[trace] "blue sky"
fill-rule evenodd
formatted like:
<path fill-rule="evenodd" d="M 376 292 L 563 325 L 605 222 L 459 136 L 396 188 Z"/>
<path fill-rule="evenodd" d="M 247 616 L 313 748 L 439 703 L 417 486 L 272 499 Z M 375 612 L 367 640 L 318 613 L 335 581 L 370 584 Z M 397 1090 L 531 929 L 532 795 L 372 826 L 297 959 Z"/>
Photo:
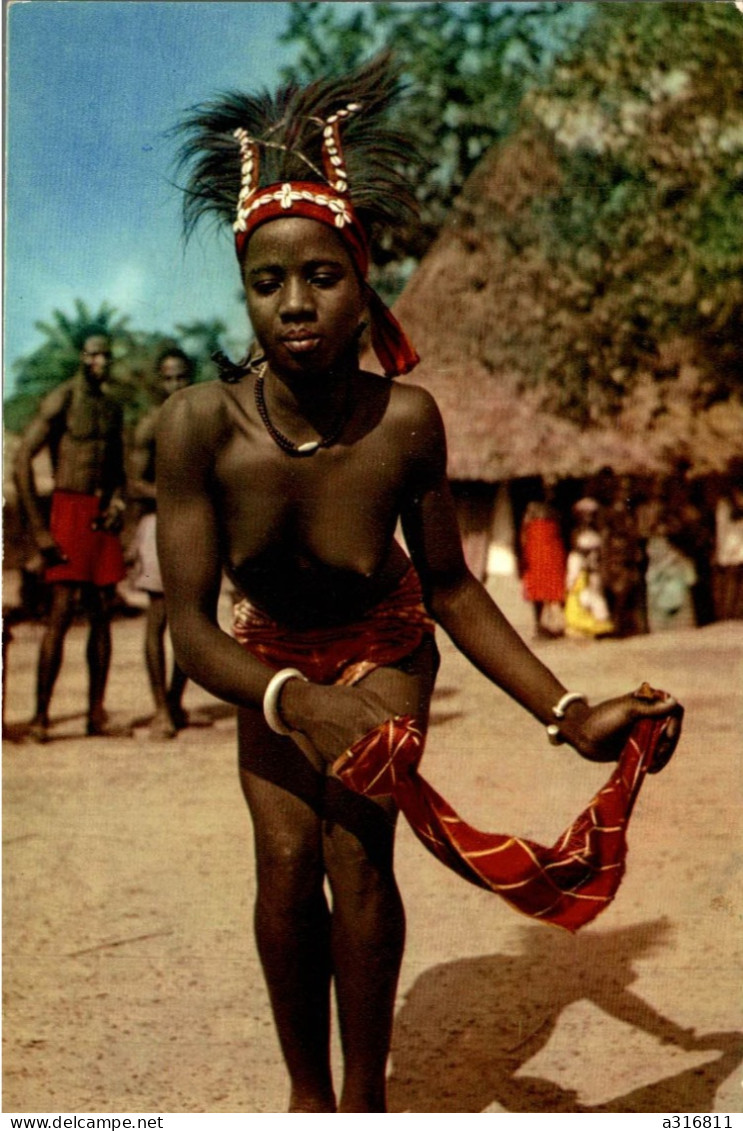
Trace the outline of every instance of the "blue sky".
<path fill-rule="evenodd" d="M 181 235 L 180 194 L 171 184 L 174 143 L 163 136 L 185 108 L 223 89 L 274 86 L 280 65 L 292 59 L 294 50 L 277 42 L 287 23 L 289 4 L 264 0 L 232 2 L 177 0 L 16 0 L 7 10 L 5 301 L 4 355 L 6 382 L 14 359 L 33 350 L 43 339 L 33 324 L 58 308 L 73 313 L 73 300 L 80 297 L 96 310 L 103 301 L 130 315 L 134 328 L 170 331 L 175 323 L 206 317 L 222 317 L 229 325 L 229 345 L 244 346 L 250 330 L 239 296 L 239 277 L 229 238 L 206 226 L 184 247 Z"/>

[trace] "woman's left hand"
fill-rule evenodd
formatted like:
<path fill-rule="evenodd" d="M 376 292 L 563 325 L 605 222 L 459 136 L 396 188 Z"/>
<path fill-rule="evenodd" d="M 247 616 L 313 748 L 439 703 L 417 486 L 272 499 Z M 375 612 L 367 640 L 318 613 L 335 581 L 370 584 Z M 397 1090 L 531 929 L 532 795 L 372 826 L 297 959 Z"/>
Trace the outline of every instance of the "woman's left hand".
<path fill-rule="evenodd" d="M 634 723 L 643 718 L 668 718 L 669 722 L 659 742 L 648 772 L 654 774 L 663 769 L 675 751 L 681 732 L 684 709 L 673 696 L 658 692 L 644 684 L 635 692 L 608 700 L 588 709 L 579 722 L 566 717 L 566 725 L 560 725 L 567 739 L 583 757 L 591 761 L 604 762 L 616 761 L 619 757 Z"/>

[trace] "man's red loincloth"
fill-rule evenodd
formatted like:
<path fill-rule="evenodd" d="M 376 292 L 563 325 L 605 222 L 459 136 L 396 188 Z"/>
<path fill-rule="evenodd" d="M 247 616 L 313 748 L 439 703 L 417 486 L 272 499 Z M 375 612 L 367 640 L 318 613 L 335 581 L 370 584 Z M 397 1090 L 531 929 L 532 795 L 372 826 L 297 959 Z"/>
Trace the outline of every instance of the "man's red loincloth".
<path fill-rule="evenodd" d="M 388 720 L 360 739 L 333 764 L 332 771 L 348 789 L 372 798 L 391 794 L 424 846 L 453 871 L 473 883 L 499 894 L 513 907 L 534 918 L 575 931 L 592 920 L 613 899 L 625 869 L 626 829 L 636 796 L 668 720 L 642 720 L 635 725 L 610 780 L 550 849 L 516 836 L 484 833 L 465 823 L 418 772 L 426 736 L 413 718 L 405 716 Z M 290 633 L 244 601 L 235 607 L 234 636 L 255 656 L 273 667 L 295 666 L 315 682 L 352 684 L 379 666 L 394 663 L 410 654 L 435 627 L 423 608 L 418 577 L 411 569 L 397 589 L 358 623 L 338 628 Z"/>
<path fill-rule="evenodd" d="M 50 582 L 88 583 L 100 588 L 113 586 L 124 578 L 126 571 L 121 544 L 117 535 L 105 531 L 92 529 L 94 522 L 100 518 L 100 498 L 81 493 L 58 490 L 53 493 L 50 521 L 50 533 L 68 560 L 64 563 L 50 567 L 45 572 L 45 581 Z"/>

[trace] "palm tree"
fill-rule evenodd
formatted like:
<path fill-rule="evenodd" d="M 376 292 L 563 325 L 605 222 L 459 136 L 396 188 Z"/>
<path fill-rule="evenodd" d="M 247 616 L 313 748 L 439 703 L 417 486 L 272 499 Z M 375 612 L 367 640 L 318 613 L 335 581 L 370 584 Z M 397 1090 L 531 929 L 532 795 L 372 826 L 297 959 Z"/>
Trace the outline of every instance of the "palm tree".
<path fill-rule="evenodd" d="M 78 367 L 80 352 L 86 338 L 94 334 L 105 334 L 111 338 L 115 356 L 123 356 L 131 347 L 134 336 L 129 328 L 130 319 L 105 302 L 94 313 L 83 300 L 74 300 L 74 314 L 70 315 L 56 308 L 48 321 L 38 321 L 34 326 L 45 336 L 45 340 L 31 353 L 15 361 L 12 366 L 14 392 L 4 404 L 5 428 L 11 432 L 21 432 L 35 412 L 41 399 L 58 385 L 72 376 Z"/>
<path fill-rule="evenodd" d="M 183 349 L 193 357 L 196 363 L 197 381 L 212 380 L 216 374 L 216 367 L 212 360 L 212 355 L 223 348 L 222 338 L 228 328 L 220 318 L 201 320 L 195 320 L 189 323 L 176 324 L 175 329 Z"/>

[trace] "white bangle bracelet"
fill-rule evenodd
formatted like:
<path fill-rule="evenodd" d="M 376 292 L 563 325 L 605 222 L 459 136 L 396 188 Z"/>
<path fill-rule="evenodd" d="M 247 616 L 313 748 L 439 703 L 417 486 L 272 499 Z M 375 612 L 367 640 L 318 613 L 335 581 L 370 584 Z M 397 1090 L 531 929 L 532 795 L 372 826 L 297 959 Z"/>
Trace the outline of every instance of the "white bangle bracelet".
<path fill-rule="evenodd" d="M 568 707 L 574 702 L 582 702 L 587 704 L 587 698 L 583 693 L 573 692 L 569 692 L 564 695 L 552 709 L 552 713 L 555 718 L 559 719 L 563 718 Z"/>
<path fill-rule="evenodd" d="M 582 702 L 587 704 L 587 699 L 584 694 L 576 692 L 568 692 L 562 696 L 558 702 L 552 709 L 552 713 L 556 719 L 563 719 L 569 706 L 575 702 Z M 566 741 L 557 724 L 551 724 L 546 727 L 548 741 L 553 745 L 561 745 Z"/>
<path fill-rule="evenodd" d="M 266 688 L 263 699 L 263 712 L 266 723 L 276 733 L 282 735 L 288 735 L 292 733 L 292 729 L 285 724 L 280 714 L 279 703 L 281 692 L 285 683 L 294 678 L 298 678 L 305 682 L 309 682 L 306 676 L 296 668 L 285 668 L 277 672 L 271 679 Z"/>

